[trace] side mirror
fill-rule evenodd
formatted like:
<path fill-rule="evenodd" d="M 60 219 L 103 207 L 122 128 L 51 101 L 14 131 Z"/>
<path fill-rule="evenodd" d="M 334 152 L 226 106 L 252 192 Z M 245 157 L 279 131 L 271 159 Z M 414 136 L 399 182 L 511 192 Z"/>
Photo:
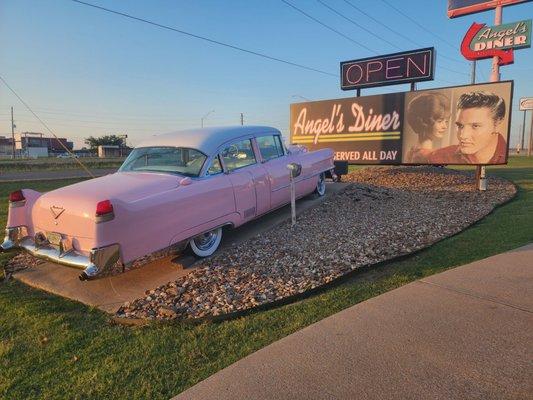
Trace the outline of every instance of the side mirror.
<path fill-rule="evenodd" d="M 289 163 L 287 166 L 288 170 L 289 169 L 291 177 L 294 178 L 298 177 L 301 173 L 302 166 L 300 164 L 294 163 Z"/>

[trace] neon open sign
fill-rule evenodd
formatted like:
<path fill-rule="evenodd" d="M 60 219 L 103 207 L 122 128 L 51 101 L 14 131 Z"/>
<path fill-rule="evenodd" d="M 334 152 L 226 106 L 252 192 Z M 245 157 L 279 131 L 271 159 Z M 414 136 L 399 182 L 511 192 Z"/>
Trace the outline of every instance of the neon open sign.
<path fill-rule="evenodd" d="M 349 90 L 379 86 L 433 80 L 434 76 L 434 47 L 421 49 L 356 60 L 340 62 L 341 84 L 341 90 Z"/>

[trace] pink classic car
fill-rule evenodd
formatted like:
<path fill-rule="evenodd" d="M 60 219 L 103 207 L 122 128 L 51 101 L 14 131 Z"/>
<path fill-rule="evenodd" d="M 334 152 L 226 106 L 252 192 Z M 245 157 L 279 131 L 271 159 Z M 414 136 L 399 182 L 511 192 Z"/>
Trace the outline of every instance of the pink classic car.
<path fill-rule="evenodd" d="M 289 162 L 301 165 L 301 173 L 296 179 L 296 197 L 302 197 L 315 191 L 319 195 L 325 194 L 325 174 L 333 168 L 333 153 L 330 149 L 308 152 L 303 148 L 285 149 L 280 132 L 274 128 L 258 126 L 238 126 L 182 131 L 151 137 L 134 149 L 117 173 L 85 181 L 45 193 L 24 189 L 11 193 L 5 241 L 1 244 L 2 251 L 20 247 L 35 256 L 62 264 L 83 269 L 79 279 L 84 280 L 102 275 L 117 267 L 123 270 L 137 263 L 183 249 L 187 246 L 199 257 L 211 256 L 220 244 L 223 226 L 236 227 L 290 202 Z"/>

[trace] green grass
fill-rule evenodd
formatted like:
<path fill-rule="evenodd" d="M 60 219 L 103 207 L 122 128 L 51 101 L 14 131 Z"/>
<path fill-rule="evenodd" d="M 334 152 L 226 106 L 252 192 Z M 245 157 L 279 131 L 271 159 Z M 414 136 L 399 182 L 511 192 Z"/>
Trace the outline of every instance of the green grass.
<path fill-rule="evenodd" d="M 18 172 L 44 170 L 51 171 L 56 171 L 68 169 L 81 169 L 79 163 L 73 159 L 61 159 L 50 157 L 51 158 L 28 159 L 18 159 L 12 160 L 10 159 L 0 160 L 0 172 Z M 120 167 L 125 158 L 107 158 L 103 159 L 97 158 L 80 158 L 79 160 L 88 168 L 92 169 L 105 168 L 116 168 Z"/>
<path fill-rule="evenodd" d="M 142 328 L 128 328 L 109 324 L 108 316 L 99 311 L 28 287 L 15 281 L 0 283 L 0 396 L 7 399 L 62 398 L 167 399 L 246 355 L 314 322 L 352 305 L 420 278 L 462 264 L 521 246 L 533 240 L 533 159 L 512 158 L 508 167 L 490 168 L 489 173 L 513 180 L 520 188 L 516 198 L 464 232 L 403 260 L 382 265 L 377 271 L 367 273 L 329 290 L 300 302 L 226 322 L 195 325 L 184 323 L 153 324 Z M 34 189 L 45 190 L 69 183 L 62 181 L 30 184 Z M 4 198 L 16 185 L 0 185 L 0 197 Z M 0 213 L 0 224 L 5 222 L 5 200 Z"/>

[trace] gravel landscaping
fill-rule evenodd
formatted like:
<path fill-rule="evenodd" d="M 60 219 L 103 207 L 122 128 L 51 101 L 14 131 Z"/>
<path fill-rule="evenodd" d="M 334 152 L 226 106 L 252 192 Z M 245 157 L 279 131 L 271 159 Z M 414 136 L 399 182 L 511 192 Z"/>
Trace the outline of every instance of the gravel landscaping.
<path fill-rule="evenodd" d="M 444 238 L 459 232 L 488 214 L 496 206 L 512 198 L 517 191 L 513 184 L 502 179 L 489 178 L 487 192 L 476 191 L 473 174 L 434 167 L 401 167 L 397 168 L 370 168 L 351 173 L 343 179 L 349 183 L 343 191 L 328 198 L 318 206 L 303 213 L 294 228 L 288 221 L 271 230 L 200 262 L 199 267 L 186 276 L 147 292 L 145 297 L 123 305 L 117 313 L 117 317 L 159 319 L 189 319 L 209 317 L 248 309 L 296 295 L 328 283 L 356 269 L 410 253 L 428 246 Z"/>

